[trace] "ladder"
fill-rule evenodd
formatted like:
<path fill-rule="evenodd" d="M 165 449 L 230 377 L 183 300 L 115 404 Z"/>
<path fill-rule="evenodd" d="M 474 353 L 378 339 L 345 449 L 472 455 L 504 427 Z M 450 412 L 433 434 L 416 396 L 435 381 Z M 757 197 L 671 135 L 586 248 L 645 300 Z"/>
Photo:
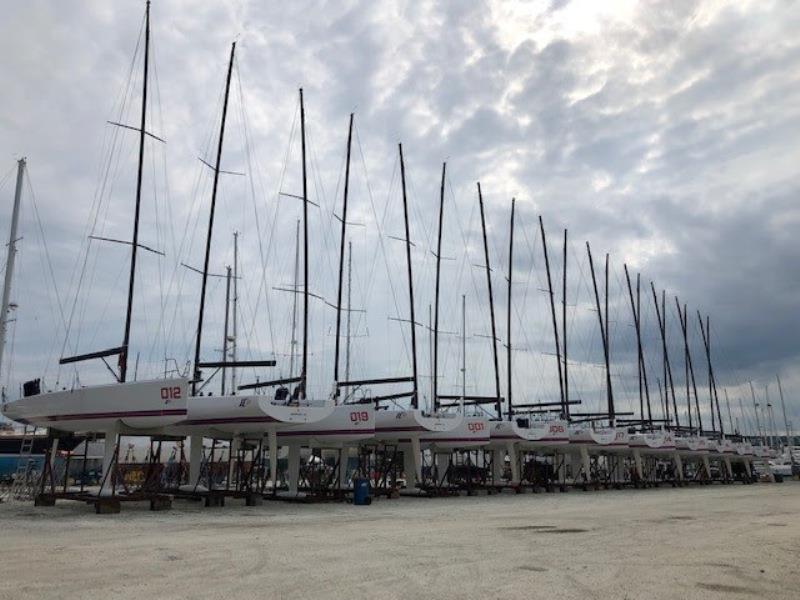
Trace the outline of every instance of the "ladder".
<path fill-rule="evenodd" d="M 37 427 L 25 425 L 23 432 L 23 436 L 20 447 L 19 456 L 12 486 L 9 494 L 12 499 L 19 500 L 28 500 L 32 498 L 35 492 L 36 485 L 38 482 L 35 473 L 36 460 L 33 456 L 34 437 Z"/>

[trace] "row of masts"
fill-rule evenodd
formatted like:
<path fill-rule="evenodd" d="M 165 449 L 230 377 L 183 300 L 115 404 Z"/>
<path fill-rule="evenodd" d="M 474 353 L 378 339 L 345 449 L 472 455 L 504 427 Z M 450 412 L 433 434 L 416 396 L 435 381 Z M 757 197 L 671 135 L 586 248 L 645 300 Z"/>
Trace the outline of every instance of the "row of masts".
<path fill-rule="evenodd" d="M 237 359 L 237 326 L 238 234 L 234 234 L 234 266 L 226 269 L 226 301 L 222 361 L 201 362 L 201 348 L 219 176 L 225 172 L 221 167 L 228 106 L 236 46 L 234 41 L 230 50 L 219 130 L 205 247 L 191 384 L 193 394 L 197 394 L 203 381 L 202 367 L 218 368 L 222 373 L 221 393 L 226 394 L 227 371 L 231 373 L 231 391 L 297 383 L 295 399 L 305 399 L 308 373 L 309 263 L 305 106 L 302 87 L 299 91 L 302 184 L 302 219 L 298 220 L 289 378 L 237 385 L 236 367 L 272 367 L 275 360 L 243 361 Z M 419 408 L 419 395 L 415 305 L 405 164 L 402 145 L 398 145 L 402 190 L 411 345 L 411 376 L 350 381 L 350 276 L 352 249 L 348 259 L 348 308 L 343 308 L 344 272 L 350 169 L 354 115 L 349 115 L 339 250 L 334 367 L 335 399 L 340 399 L 340 390 L 368 384 L 412 383 L 411 391 L 376 397 L 378 401 L 408 397 L 413 408 Z M 515 198 L 511 203 L 507 284 L 507 398 L 501 396 L 497 330 L 482 185 L 477 184 L 489 305 L 494 379 L 494 396 L 466 396 L 466 348 L 462 348 L 462 391 L 457 397 L 438 393 L 438 351 L 440 286 L 446 167 L 444 162 L 441 173 L 432 329 L 432 377 L 431 410 L 439 411 L 441 400 L 458 400 L 463 404 L 494 404 L 497 418 L 503 418 L 503 401 L 506 405 L 505 417 L 512 420 L 515 408 L 512 402 L 512 284 Z M 605 255 L 603 302 L 601 301 L 590 245 L 586 244 L 604 357 L 607 410 L 601 413 L 573 413 L 570 407 L 581 402 L 571 400 L 569 391 L 567 329 L 567 229 L 564 230 L 561 323 L 560 332 L 544 225 L 540 216 L 539 221 L 544 255 L 558 371 L 560 402 L 523 406 L 533 411 L 547 412 L 555 405 L 566 420 L 607 420 L 613 427 L 620 416 L 615 406 L 611 374 L 609 322 L 609 254 Z M 150 35 L 150 1 L 145 10 L 143 82 L 140 124 L 139 128 L 124 126 L 139 132 L 138 164 L 127 305 L 122 345 L 118 348 L 62 359 L 61 364 L 118 354 L 118 382 L 126 382 L 127 376 L 137 258 L 145 144 L 147 129 L 147 103 Z M 653 417 L 648 379 L 642 345 L 640 275 L 636 277 L 635 296 L 626 264 L 625 274 L 636 333 L 639 388 L 639 420 L 620 420 L 652 427 L 659 421 Z M 662 291 L 660 307 L 655 286 L 650 282 L 662 343 L 663 373 L 658 385 L 662 399 L 663 423 L 682 431 L 667 346 L 666 295 Z M 694 370 L 688 343 L 688 308 L 675 298 L 684 340 L 688 430 L 704 431 Z M 710 350 L 710 324 L 708 316 L 705 321 L 697 311 L 707 360 L 712 431 L 725 435 Z M 340 371 L 342 312 L 347 312 L 346 368 L 343 380 Z M 302 287 L 302 342 L 296 341 L 298 287 Z M 298 342 L 301 346 L 299 376 L 295 376 L 295 355 Z M 302 242 L 302 284 L 298 284 L 301 238 Z M 6 310 L 7 299 L 4 294 L 2 307 Z M 462 314 L 467 300 L 462 296 Z M 234 332 L 229 337 L 229 322 Z M 694 419 L 691 399 L 694 394 Z M 229 320 L 229 306 L 234 312 Z M 12 244 L 15 229 L 12 224 Z"/>

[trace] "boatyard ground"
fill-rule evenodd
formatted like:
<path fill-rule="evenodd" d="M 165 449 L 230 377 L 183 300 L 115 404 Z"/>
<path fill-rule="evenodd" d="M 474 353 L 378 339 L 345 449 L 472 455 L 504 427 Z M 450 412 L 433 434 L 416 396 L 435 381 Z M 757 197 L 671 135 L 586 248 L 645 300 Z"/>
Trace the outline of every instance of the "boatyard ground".
<path fill-rule="evenodd" d="M 170 512 L 150 513 L 145 505 L 125 505 L 119 515 L 95 515 L 89 506 L 67 502 L 52 508 L 35 508 L 29 504 L 0 504 L 0 598 L 12 600 L 52 598 L 66 599 L 291 598 L 404 598 L 636 599 L 679 598 L 800 598 L 800 482 L 778 484 L 701 486 L 688 488 L 420 499 L 381 500 L 368 507 L 334 504 L 305 505 L 273 503 L 251 508 L 230 501 L 225 508 L 210 509 L 179 501 Z"/>

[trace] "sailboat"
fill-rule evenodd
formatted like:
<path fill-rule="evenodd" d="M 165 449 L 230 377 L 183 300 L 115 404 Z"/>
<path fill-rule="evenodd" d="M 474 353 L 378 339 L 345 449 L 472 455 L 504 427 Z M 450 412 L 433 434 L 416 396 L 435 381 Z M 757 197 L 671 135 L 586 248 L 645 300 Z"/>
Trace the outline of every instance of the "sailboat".
<path fill-rule="evenodd" d="M 614 464 L 608 476 L 618 484 L 621 477 L 619 455 L 627 453 L 629 448 L 629 433 L 625 428 L 616 428 L 616 417 L 610 371 L 610 350 L 608 309 L 609 275 L 609 254 L 605 258 L 605 315 L 601 307 L 593 259 L 588 241 L 586 245 L 593 285 L 597 313 L 605 362 L 607 413 L 600 415 L 591 415 L 586 423 L 573 423 L 569 429 L 570 447 L 578 450 L 584 477 L 590 481 L 594 478 L 591 469 L 590 455 L 607 456 Z M 608 420 L 609 426 L 596 426 L 594 418 L 598 416 Z"/>
<path fill-rule="evenodd" d="M 119 125 L 139 133 L 138 165 L 132 241 L 122 243 L 131 246 L 131 256 L 127 295 L 127 307 L 121 345 L 113 348 L 60 359 L 60 364 L 71 364 L 100 358 L 114 374 L 116 381 L 110 384 L 76 387 L 59 391 L 41 392 L 38 379 L 31 382 L 24 397 L 3 407 L 3 414 L 13 420 L 59 431 L 100 433 L 105 435 L 103 466 L 104 480 L 112 464 L 119 435 L 156 435 L 165 433 L 167 428 L 186 418 L 188 382 L 184 376 L 144 381 L 128 381 L 129 348 L 138 250 L 145 247 L 139 243 L 139 224 L 142 193 L 142 180 L 147 136 L 155 137 L 147 131 L 147 105 L 150 29 L 150 1 L 146 5 L 141 120 L 138 127 Z M 116 372 L 106 361 L 106 357 L 118 357 Z"/>
<path fill-rule="evenodd" d="M 515 199 L 512 198 L 510 219 L 507 303 L 506 341 L 507 407 L 505 418 L 500 413 L 497 421 L 491 423 L 490 439 L 493 450 L 493 463 L 495 486 L 499 483 L 505 454 L 509 457 L 511 473 L 509 485 L 516 486 L 522 482 L 521 467 L 524 455 L 530 452 L 546 455 L 555 455 L 569 443 L 567 420 L 560 418 L 546 418 L 534 419 L 530 416 L 520 416 L 516 414 L 512 399 L 513 356 L 511 322 L 512 304 Z M 491 296 L 491 279 L 489 275 L 489 262 L 488 247 L 485 243 L 485 254 L 489 292 Z M 548 404 L 531 405 L 538 410 L 545 408 Z M 552 285 L 548 261 L 547 272 L 548 282 Z M 566 413 L 563 401 L 558 403 L 565 415 Z M 483 203 L 479 192 L 479 200 L 481 204 L 481 213 L 483 218 Z M 482 218 L 484 240 L 486 235 L 484 219 Z M 496 381 L 499 381 L 499 373 L 495 371 Z M 547 257 L 547 247 L 545 242 L 545 254 Z"/>
<path fill-rule="evenodd" d="M 422 483 L 422 443 L 430 444 L 437 441 L 441 444 L 458 441 L 463 436 L 464 424 L 463 412 L 448 412 L 439 410 L 432 398 L 430 410 L 426 411 L 419 407 L 419 390 L 418 381 L 415 308 L 411 251 L 411 242 L 407 200 L 405 165 L 402 144 L 398 144 L 404 220 L 407 280 L 409 296 L 412 372 L 411 378 L 398 378 L 394 382 L 408 381 L 413 384 L 410 391 L 387 395 L 372 399 L 379 403 L 404 398 L 410 398 L 410 406 L 406 408 L 391 408 L 377 411 L 375 417 L 375 439 L 385 446 L 390 445 L 398 447 L 403 454 L 403 464 L 407 490 L 415 491 L 418 485 Z"/>
<path fill-rule="evenodd" d="M 310 424 L 319 423 L 336 412 L 334 403 L 326 399 L 314 400 L 306 397 L 308 328 L 308 259 L 307 213 L 308 209 L 305 152 L 305 118 L 302 88 L 300 98 L 302 144 L 304 245 L 303 350 L 300 376 L 282 379 L 239 385 L 237 391 L 272 388 L 276 391 L 271 395 L 234 395 L 214 396 L 192 395 L 185 419 L 172 428 L 173 433 L 190 436 L 190 476 L 187 490 L 194 491 L 201 489 L 202 438 L 206 437 L 214 439 L 230 439 L 237 444 L 243 440 L 267 438 L 270 460 L 270 480 L 275 484 L 277 477 L 279 435 L 287 434 L 283 441 L 289 448 L 289 491 L 296 494 L 298 485 L 301 438 L 308 439 Z M 217 191 L 219 177 L 231 80 L 237 42 L 233 42 L 231 46 L 220 127 L 209 217 L 195 351 L 195 370 L 191 391 L 197 392 L 196 384 L 202 380 L 202 368 L 271 367 L 277 363 L 273 360 L 241 361 L 203 362 L 200 357 L 201 341 Z M 292 393 L 287 386 L 296 384 Z M 286 432 L 295 427 L 295 435 Z"/>

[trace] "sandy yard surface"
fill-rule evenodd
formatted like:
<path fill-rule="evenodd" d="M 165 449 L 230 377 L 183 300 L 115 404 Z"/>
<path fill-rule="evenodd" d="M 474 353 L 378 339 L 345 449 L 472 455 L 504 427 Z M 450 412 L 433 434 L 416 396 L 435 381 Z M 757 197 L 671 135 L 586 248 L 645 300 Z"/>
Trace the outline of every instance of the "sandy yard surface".
<path fill-rule="evenodd" d="M 443 598 L 651 599 L 666 598 L 800 598 L 800 483 L 741 485 L 636 490 L 420 499 L 381 500 L 366 508 L 343 504 L 301 505 L 269 502 L 260 507 L 245 507 L 241 501 L 229 501 L 225 508 L 206 508 L 179 500 L 169 512 L 150 513 L 145 504 L 124 504 L 121 515 L 95 515 L 91 506 L 63 501 L 54 508 L 35 508 L 30 504 L 0 504 L 0 598 L 12 600 L 53 598 L 68 599 L 288 598 L 297 599 L 334 598 L 428 599 Z"/>

